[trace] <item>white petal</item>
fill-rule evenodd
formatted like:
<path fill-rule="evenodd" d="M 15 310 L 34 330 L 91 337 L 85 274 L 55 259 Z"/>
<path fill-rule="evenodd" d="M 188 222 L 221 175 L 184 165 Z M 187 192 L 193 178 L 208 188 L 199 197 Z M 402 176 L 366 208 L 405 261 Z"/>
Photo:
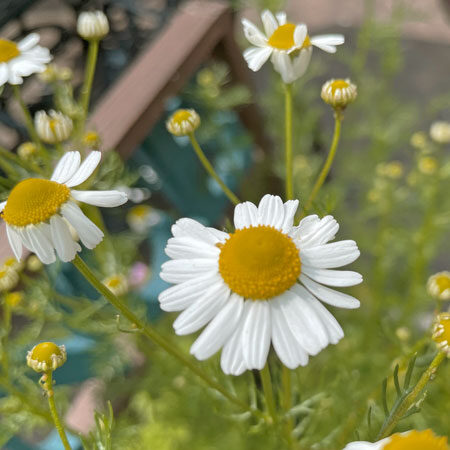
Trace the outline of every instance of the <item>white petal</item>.
<path fill-rule="evenodd" d="M 82 202 L 96 206 L 103 207 L 116 207 L 121 205 L 127 202 L 128 198 L 126 193 L 119 191 L 115 190 L 103 191 L 85 191 L 71 190 L 72 197 L 78 201 Z"/>
<path fill-rule="evenodd" d="M 264 10 L 261 15 L 261 20 L 262 20 L 266 36 L 269 37 L 273 34 L 278 27 L 279 24 L 273 14 L 268 10 Z"/>
<path fill-rule="evenodd" d="M 218 351 L 223 346 L 225 342 L 235 330 L 239 323 L 243 309 L 244 300 L 236 294 L 232 294 L 228 299 L 226 304 L 223 308 L 208 325 L 191 347 L 190 351 L 198 360 L 204 360 L 210 357 Z"/>
<path fill-rule="evenodd" d="M 6 83 L 8 82 L 9 76 L 9 72 L 8 65 L 5 63 L 0 63 L 0 86 L 2 86 Z"/>
<path fill-rule="evenodd" d="M 293 236 L 298 238 L 299 237 L 311 232 L 320 220 L 317 215 L 309 215 L 302 219 L 299 224 L 295 229 L 292 234 Z"/>
<path fill-rule="evenodd" d="M 314 224 L 314 227 L 307 233 L 299 235 L 300 247 L 302 249 L 309 247 L 313 247 L 327 243 L 329 241 L 334 239 L 336 234 L 339 230 L 339 226 L 337 222 L 331 215 L 326 216 Z"/>
<path fill-rule="evenodd" d="M 23 247 L 22 249 L 22 240 L 20 236 L 14 229 L 14 228 L 6 224 L 6 229 L 8 240 L 16 258 L 19 262 L 21 259 Z"/>
<path fill-rule="evenodd" d="M 79 152 L 75 151 L 70 151 L 72 152 L 68 152 L 61 158 L 53 172 L 51 180 L 62 184 L 66 183 L 75 173 L 79 169 L 81 156 Z"/>
<path fill-rule="evenodd" d="M 249 311 L 245 321 L 243 332 L 243 355 L 246 366 L 250 369 L 256 369 L 261 370 L 265 366 L 270 346 L 271 336 L 271 325 L 270 306 L 268 301 L 260 300 L 250 300 Z"/>
<path fill-rule="evenodd" d="M 244 302 L 242 314 L 238 325 L 231 337 L 224 345 L 221 356 L 221 368 L 225 374 L 238 375 L 242 374 L 246 370 L 248 369 L 245 363 L 243 355 L 243 331 L 246 320 L 251 304 L 252 300 L 248 300 Z"/>
<path fill-rule="evenodd" d="M 52 241 L 57 253 L 59 258 L 64 262 L 72 261 L 76 255 L 77 251 L 81 251 L 81 248 L 78 243 L 74 241 L 72 237 L 68 227 L 65 221 L 58 215 L 53 215 L 50 220 L 50 226 Z"/>
<path fill-rule="evenodd" d="M 165 311 L 180 311 L 185 309 L 193 303 L 198 298 L 203 295 L 208 288 L 219 283 L 223 284 L 222 278 L 215 272 L 210 272 L 171 287 L 161 292 L 158 298 L 161 308 Z"/>
<path fill-rule="evenodd" d="M 177 237 L 175 238 L 170 238 L 165 249 L 165 253 L 172 259 L 191 259 L 197 258 L 218 259 L 221 250 L 215 245 L 208 244 L 191 237 Z"/>
<path fill-rule="evenodd" d="M 77 171 L 65 184 L 69 187 L 73 187 L 79 185 L 89 178 L 92 174 L 98 165 L 100 161 L 101 157 L 101 152 L 97 151 L 92 151 L 88 156 L 83 162 Z"/>
<path fill-rule="evenodd" d="M 359 284 L 363 281 L 361 274 L 353 271 L 330 270 L 328 269 L 319 269 L 305 265 L 303 264 L 301 268 L 302 273 L 306 275 L 310 278 L 319 283 L 324 284 L 330 286 L 340 287 L 344 287 L 353 286 Z"/>
<path fill-rule="evenodd" d="M 292 62 L 290 56 L 286 52 L 280 51 L 273 51 L 271 59 L 275 69 L 281 76 L 283 81 L 289 84 L 295 81 L 296 79 Z"/>
<path fill-rule="evenodd" d="M 270 302 L 271 309 L 272 331 L 272 344 L 279 358 L 285 366 L 291 369 L 295 369 L 300 365 L 305 366 L 308 362 L 308 355 L 299 344 L 289 327 L 280 304 L 283 300 L 282 295 Z"/>
<path fill-rule="evenodd" d="M 321 44 L 325 45 L 334 46 L 343 44 L 345 42 L 345 38 L 343 35 L 339 34 L 329 34 L 327 35 L 323 35 L 315 36 L 311 38 L 311 42 L 313 45 L 320 46 Z"/>
<path fill-rule="evenodd" d="M 301 47 L 303 44 L 307 35 L 307 26 L 304 24 L 299 24 L 301 25 L 297 25 L 294 31 L 294 41 L 296 45 Z"/>
<path fill-rule="evenodd" d="M 264 35 L 253 23 L 246 19 L 242 19 L 242 23 L 245 35 L 248 41 L 252 44 L 258 47 L 265 47 L 267 44 L 267 39 Z"/>
<path fill-rule="evenodd" d="M 350 443 L 342 450 L 382 450 L 385 444 L 381 444 L 381 440 L 379 443 L 372 443 L 365 441 L 356 441 L 351 443 Z M 387 442 L 386 438 L 384 441 Z"/>
<path fill-rule="evenodd" d="M 183 218 L 178 220 L 172 227 L 171 230 L 174 237 L 191 237 L 210 244 L 215 245 L 219 240 L 217 236 L 209 231 L 207 227 L 196 221 L 192 219 L 188 218 Z"/>
<path fill-rule="evenodd" d="M 264 48 L 256 47 L 249 47 L 244 51 L 243 56 L 247 63 L 249 68 L 253 71 L 258 71 L 269 58 L 272 53 L 272 49 L 269 47 L 262 47 Z"/>
<path fill-rule="evenodd" d="M 46 224 L 41 224 L 36 226 L 32 225 L 25 227 L 20 231 L 22 236 L 26 235 L 27 242 L 31 248 L 28 248 L 34 252 L 41 261 L 45 264 L 49 264 L 53 263 L 57 259 L 54 252 L 53 245 L 49 240 L 47 236 L 42 229 Z"/>
<path fill-rule="evenodd" d="M 239 204 L 235 207 L 234 214 L 234 224 L 236 229 L 240 229 L 258 225 L 258 210 L 256 206 L 251 202 L 247 201 Z"/>
<path fill-rule="evenodd" d="M 261 225 L 265 225 L 274 227 L 280 229 L 284 221 L 284 208 L 283 203 L 280 197 L 268 194 L 261 199 L 261 200 L 258 206 L 258 223 Z"/>
<path fill-rule="evenodd" d="M 62 206 L 61 211 L 62 216 L 67 219 L 70 224 L 75 228 L 81 241 L 87 248 L 92 249 L 102 241 L 104 234 L 91 220 L 87 218 L 78 206 L 70 201 Z"/>
<path fill-rule="evenodd" d="M 299 79 L 306 71 L 309 65 L 312 53 L 312 47 L 300 50 L 299 55 L 294 57 L 292 63 L 293 67 L 293 71 L 295 79 Z"/>
<path fill-rule="evenodd" d="M 289 233 L 293 227 L 293 223 L 296 212 L 298 208 L 299 201 L 297 200 L 288 200 L 284 205 L 284 218 L 281 229 L 285 233 Z"/>
<path fill-rule="evenodd" d="M 326 244 L 315 247 L 303 249 L 300 256 L 303 264 L 317 268 L 337 268 L 351 263 L 359 257 L 360 253 L 355 242 L 351 240 L 344 240 L 333 243 Z"/>
<path fill-rule="evenodd" d="M 312 280 L 304 274 L 302 273 L 300 277 L 301 281 L 310 292 L 322 301 L 331 305 L 342 308 L 350 309 L 354 309 L 360 307 L 360 302 L 355 298 L 351 296 L 329 288 L 321 285 Z"/>
<path fill-rule="evenodd" d="M 218 272 L 218 260 L 210 259 L 194 258 L 192 259 L 179 259 L 167 261 L 162 265 L 160 277 L 165 281 L 169 283 L 181 283 L 202 275 L 206 273 Z"/>
<path fill-rule="evenodd" d="M 200 297 L 177 317 L 173 325 L 176 334 L 181 335 L 189 334 L 194 332 L 206 325 L 212 318 L 218 314 L 220 310 L 224 307 L 230 296 L 230 289 L 224 283 L 212 285 L 201 297 Z"/>
<path fill-rule="evenodd" d="M 225 232 L 221 231 L 211 227 L 206 227 L 206 230 L 216 238 L 219 242 L 223 243 L 229 238 L 229 234 Z"/>
<path fill-rule="evenodd" d="M 276 14 L 276 18 L 278 22 L 279 26 L 286 24 L 286 13 L 284 12 L 280 12 Z"/>
<path fill-rule="evenodd" d="M 17 45 L 20 51 L 22 52 L 30 50 L 32 48 L 39 42 L 40 38 L 39 34 L 35 33 L 31 33 L 21 40 Z"/>

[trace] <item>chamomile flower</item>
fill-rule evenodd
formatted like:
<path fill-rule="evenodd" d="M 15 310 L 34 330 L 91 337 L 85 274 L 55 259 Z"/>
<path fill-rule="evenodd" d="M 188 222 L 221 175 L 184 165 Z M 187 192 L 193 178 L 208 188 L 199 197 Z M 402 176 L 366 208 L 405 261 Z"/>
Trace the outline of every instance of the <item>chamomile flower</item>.
<path fill-rule="evenodd" d="M 100 162 L 101 153 L 96 151 L 90 153 L 80 166 L 80 152 L 73 151 L 65 154 L 58 163 L 50 180 L 35 178 L 24 179 L 14 187 L 6 201 L 0 204 L 1 215 L 5 222 L 9 242 L 18 261 L 21 257 L 23 245 L 38 256 L 43 263 L 49 264 L 55 261 L 55 249 L 59 258 L 63 261 L 71 261 L 82 247 L 73 238 L 69 230 L 69 224 L 74 227 L 81 241 L 87 248 L 92 249 L 103 239 L 103 232 L 92 222 L 86 217 L 76 202 L 84 202 L 95 206 L 110 207 L 118 206 L 128 201 L 125 193 L 116 190 L 104 191 L 83 191 L 70 189 L 81 184 L 89 178 Z"/>
<path fill-rule="evenodd" d="M 52 58 L 48 49 L 37 45 L 40 39 L 39 34 L 33 33 L 27 36 L 18 43 L 5 39 L 0 38 L 0 87 L 7 83 L 14 85 L 19 85 L 23 83 L 23 78 L 31 75 L 35 73 L 40 73 L 44 71 L 47 63 L 51 61 Z"/>
<path fill-rule="evenodd" d="M 435 298 L 441 300 L 450 300 L 450 271 L 443 271 L 437 273 L 430 276 L 427 282 L 427 289 L 429 294 Z"/>
<path fill-rule="evenodd" d="M 270 57 L 276 71 L 281 74 L 284 83 L 292 83 L 303 75 L 309 64 L 313 45 L 329 53 L 336 53 L 336 45 L 344 44 L 344 35 L 334 34 L 309 37 L 306 24 L 297 25 L 287 22 L 285 13 L 281 12 L 274 16 L 270 11 L 266 10 L 261 14 L 264 30 L 263 34 L 253 23 L 246 19 L 242 20 L 245 36 L 253 46 L 244 51 L 244 57 L 250 69 L 257 72 Z"/>
<path fill-rule="evenodd" d="M 447 438 L 445 437 L 438 437 L 429 429 L 422 431 L 413 430 L 405 433 L 397 433 L 389 437 L 374 443 L 363 441 L 353 442 L 347 445 L 343 450 L 449 450 Z"/>
<path fill-rule="evenodd" d="M 333 316 L 320 301 L 342 308 L 358 308 L 360 302 L 355 298 L 329 288 L 323 285 L 342 287 L 359 284 L 363 279 L 357 272 L 329 270 L 355 261 L 360 253 L 355 242 L 350 240 L 331 243 L 339 227 L 332 215 L 320 219 L 315 215 L 306 216 L 297 226 L 292 226 L 299 200 L 291 200 L 283 204 L 279 196 L 265 195 L 257 206 L 250 202 L 239 203 L 234 210 L 235 233 L 226 233 L 203 225 L 189 218 L 179 219 L 172 228 L 173 238 L 169 239 L 165 252 L 173 259 L 162 265 L 161 279 L 176 285 L 162 292 L 158 298 L 164 311 L 183 311 L 174 322 L 175 332 L 180 335 L 193 333 L 206 326 L 191 348 L 191 353 L 200 360 L 207 359 L 222 348 L 221 369 L 228 374 L 238 375 L 249 369 L 263 369 L 271 343 L 280 359 L 289 369 L 308 364 L 309 355 L 317 354 L 330 343 L 336 344 L 343 336 L 343 331 Z"/>
<path fill-rule="evenodd" d="M 35 120 L 34 120 L 36 131 L 40 139 L 46 143 L 53 144 L 63 142 L 69 138 L 73 129 L 73 122 L 69 117 L 59 111 L 51 110 L 48 114 L 44 111 L 38 111 L 35 116 Z"/>

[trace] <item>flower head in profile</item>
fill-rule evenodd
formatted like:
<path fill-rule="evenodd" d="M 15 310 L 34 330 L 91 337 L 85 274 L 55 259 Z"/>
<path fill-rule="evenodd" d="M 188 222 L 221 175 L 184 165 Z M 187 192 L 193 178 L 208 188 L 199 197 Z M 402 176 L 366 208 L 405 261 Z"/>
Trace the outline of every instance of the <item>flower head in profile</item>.
<path fill-rule="evenodd" d="M 275 16 L 266 9 L 261 15 L 264 28 L 264 32 L 260 31 L 253 23 L 246 19 L 242 20 L 245 35 L 247 39 L 253 46 L 244 51 L 244 57 L 250 69 L 257 72 L 270 57 L 276 71 L 281 74 L 284 83 L 292 83 L 303 75 L 309 64 L 313 45 L 331 54 L 336 52 L 336 45 L 344 44 L 344 35 L 334 34 L 309 37 L 306 25 L 289 23 L 284 12 L 279 13 Z"/>
<path fill-rule="evenodd" d="M 50 180 L 35 178 L 26 179 L 17 184 L 11 191 L 7 200 L 0 204 L 1 215 L 5 222 L 9 242 L 17 260 L 21 259 L 23 245 L 38 256 L 43 263 L 48 264 L 55 262 L 55 249 L 59 258 L 63 261 L 71 261 L 81 248 L 77 241 L 70 235 L 69 224 L 75 229 L 81 241 L 87 248 L 92 249 L 103 240 L 103 232 L 90 220 L 83 213 L 76 202 L 82 202 L 97 206 L 108 207 L 118 206 L 128 201 L 125 193 L 116 190 L 104 191 L 86 191 L 71 189 L 81 184 L 89 178 L 99 164 L 101 157 L 101 152 L 91 152 L 81 165 L 80 152 L 73 151 L 65 154 L 58 163 Z"/>
<path fill-rule="evenodd" d="M 36 131 L 40 139 L 46 143 L 53 144 L 62 142 L 68 139 L 72 133 L 73 127 L 72 121 L 69 117 L 58 111 L 51 110 L 48 114 L 44 111 L 38 111 L 35 116 L 35 125 Z"/>
<path fill-rule="evenodd" d="M 83 12 L 79 15 L 77 23 L 77 32 L 83 39 L 88 40 L 100 40 L 104 38 L 109 32 L 109 23 L 106 15 L 102 11 L 96 10 L 98 11 L 87 12 Z"/>
<path fill-rule="evenodd" d="M 357 96 L 357 87 L 348 79 L 331 79 L 325 83 L 322 87 L 321 92 L 321 97 L 323 101 L 330 105 L 335 109 L 341 110 L 346 108 L 348 104 L 354 102 Z"/>
<path fill-rule="evenodd" d="M 0 38 L 0 87 L 7 83 L 14 85 L 19 85 L 23 83 L 23 78 L 31 75 L 35 73 L 42 73 L 46 68 L 46 64 L 50 62 L 52 58 L 48 49 L 37 45 L 40 39 L 39 34 L 33 33 L 27 36 L 18 43 L 5 39 Z"/>
<path fill-rule="evenodd" d="M 64 345 L 59 346 L 51 342 L 44 342 L 37 345 L 27 353 L 27 365 L 37 372 L 46 372 L 50 370 L 55 370 L 66 362 L 67 358 L 66 350 Z"/>
<path fill-rule="evenodd" d="M 343 287 L 359 284 L 363 279 L 357 272 L 330 270 L 348 264 L 357 259 L 360 253 L 355 242 L 350 240 L 327 243 L 334 239 L 339 226 L 331 215 L 321 219 L 315 215 L 305 217 L 296 227 L 293 223 L 299 200 L 291 200 L 283 204 L 279 196 L 265 195 L 257 206 L 250 202 L 239 203 L 234 210 L 235 233 L 227 233 L 204 226 L 194 220 L 186 218 L 178 220 L 172 228 L 173 237 L 167 243 L 166 254 L 173 259 L 162 265 L 161 279 L 176 285 L 162 292 L 159 297 L 161 308 L 166 311 L 183 311 L 174 322 L 175 332 L 180 335 L 193 333 L 206 326 L 191 348 L 191 353 L 200 360 L 207 359 L 222 348 L 221 365 L 224 373 L 238 375 L 249 369 L 262 369 L 266 362 L 271 342 L 280 359 L 289 369 L 308 364 L 308 356 L 317 354 L 330 343 L 336 344 L 344 335 L 339 324 L 321 302 L 344 308 L 358 308 L 358 299 L 325 286 Z"/>
<path fill-rule="evenodd" d="M 446 437 L 441 437 L 435 436 L 432 430 L 428 429 L 423 431 L 412 430 L 404 433 L 397 433 L 389 437 L 374 443 L 363 441 L 349 443 L 343 450 L 449 450 L 448 441 Z"/>
<path fill-rule="evenodd" d="M 199 127 L 201 122 L 200 117 L 195 110 L 191 109 L 179 109 L 173 113 L 167 121 L 166 126 L 167 130 L 172 134 L 176 136 L 184 136 L 188 135 L 193 132 Z"/>

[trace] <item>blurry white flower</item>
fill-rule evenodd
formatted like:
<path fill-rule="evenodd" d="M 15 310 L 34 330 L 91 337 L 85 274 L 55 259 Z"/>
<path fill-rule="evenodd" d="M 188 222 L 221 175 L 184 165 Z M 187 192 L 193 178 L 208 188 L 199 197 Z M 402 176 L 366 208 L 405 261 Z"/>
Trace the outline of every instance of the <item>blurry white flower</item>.
<path fill-rule="evenodd" d="M 350 103 L 354 102 L 357 96 L 357 87 L 348 79 L 331 79 L 325 83 L 322 87 L 321 94 L 321 98 L 328 104 L 335 108 L 343 109 Z"/>
<path fill-rule="evenodd" d="M 35 73 L 40 73 L 44 71 L 47 63 L 51 61 L 52 58 L 48 49 L 37 45 L 40 38 L 38 34 L 32 33 L 23 39 L 18 43 L 4 39 L 0 39 L 0 87 L 7 83 L 14 85 L 19 85 L 23 83 L 23 78 Z"/>
<path fill-rule="evenodd" d="M 35 115 L 35 128 L 40 139 L 45 142 L 50 144 L 61 143 L 69 138 L 73 129 L 73 124 L 71 119 L 62 113 L 52 110 L 48 114 L 44 111 L 38 111 Z"/>
<path fill-rule="evenodd" d="M 281 74 L 284 83 L 292 83 L 303 75 L 309 64 L 313 45 L 333 54 L 336 50 L 336 45 L 344 44 L 344 36 L 339 34 L 323 35 L 309 38 L 306 24 L 295 25 L 286 21 L 286 14 L 282 12 L 274 16 L 270 11 L 266 10 L 260 15 L 265 29 L 263 34 L 253 23 L 246 19 L 242 20 L 245 36 L 253 46 L 244 51 L 244 57 L 250 69 L 257 72 L 270 57 L 276 71 Z"/>
<path fill-rule="evenodd" d="M 116 296 L 120 296 L 125 295 L 128 291 L 128 283 L 127 279 L 124 275 L 119 273 L 120 274 L 115 274 L 110 276 L 106 278 L 102 281 L 104 285 L 108 287 Z"/>
<path fill-rule="evenodd" d="M 92 12 L 83 12 L 79 15 L 77 23 L 77 32 L 83 39 L 88 40 L 99 40 L 104 38 L 108 34 L 109 30 L 109 23 L 107 18 L 105 14 L 101 11 L 97 10 Z"/>
<path fill-rule="evenodd" d="M 266 362 L 271 342 L 282 363 L 292 369 L 308 363 L 308 356 L 317 354 L 330 343 L 336 344 L 343 336 L 342 328 L 319 300 L 334 306 L 345 308 L 358 308 L 360 303 L 357 299 L 324 286 L 353 286 L 363 281 L 361 275 L 355 272 L 330 270 L 350 263 L 357 259 L 360 253 L 354 241 L 328 242 L 334 238 L 339 226 L 331 215 L 320 219 L 315 215 L 305 217 L 298 226 L 292 226 L 299 200 L 283 202 L 279 196 L 265 195 L 257 207 L 251 201 L 237 204 L 234 214 L 235 232 L 230 234 L 204 226 L 194 220 L 186 218 L 178 220 L 172 227 L 173 237 L 167 243 L 166 254 L 173 259 L 162 265 L 161 279 L 177 285 L 162 292 L 158 298 L 164 311 L 183 311 L 174 322 L 175 332 L 180 335 L 190 334 L 207 325 L 191 348 L 191 353 L 201 360 L 207 359 L 222 348 L 221 365 L 224 373 L 238 375 L 249 369 L 262 369 Z"/>
<path fill-rule="evenodd" d="M 450 143 L 450 122 L 439 121 L 433 123 L 430 128 L 430 135 L 432 139 L 436 142 L 441 144 Z"/>
<path fill-rule="evenodd" d="M 359 441 L 350 443 L 342 450 L 448 450 L 447 437 L 438 437 L 429 429 L 422 431 L 418 431 L 414 430 L 403 433 L 397 433 L 389 437 L 374 443 L 363 441 Z"/>
<path fill-rule="evenodd" d="M 450 300 L 450 272 L 446 271 L 442 271 L 430 276 L 427 282 L 427 289 L 430 295 L 438 299 L 443 300 Z"/>
<path fill-rule="evenodd" d="M 141 204 L 133 207 L 129 210 L 126 216 L 126 220 L 131 230 L 137 233 L 143 233 L 147 231 L 150 227 L 157 224 L 160 220 L 160 214 L 154 210 L 151 206 L 145 204 Z"/>
<path fill-rule="evenodd" d="M 32 142 L 27 141 L 27 142 L 22 143 L 17 149 L 17 153 L 19 157 L 23 160 L 29 160 L 36 156 L 38 150 L 36 145 Z"/>
<path fill-rule="evenodd" d="M 38 256 L 43 263 L 49 264 L 55 261 L 55 249 L 57 254 L 62 261 L 71 261 L 82 248 L 72 237 L 65 219 L 75 228 L 82 243 L 88 248 L 93 249 L 103 238 L 103 232 L 90 220 L 83 213 L 76 202 L 84 202 L 95 206 L 108 207 L 119 206 L 127 201 L 127 196 L 122 192 L 114 190 L 108 191 L 82 191 L 70 189 L 81 184 L 89 178 L 99 164 L 101 157 L 101 152 L 91 152 L 80 166 L 80 152 L 73 151 L 65 154 L 61 159 L 56 167 L 50 180 L 32 178 L 23 180 L 14 187 L 6 201 L 0 204 L 0 211 L 5 222 L 9 242 L 17 259 L 21 258 L 23 245 Z"/>

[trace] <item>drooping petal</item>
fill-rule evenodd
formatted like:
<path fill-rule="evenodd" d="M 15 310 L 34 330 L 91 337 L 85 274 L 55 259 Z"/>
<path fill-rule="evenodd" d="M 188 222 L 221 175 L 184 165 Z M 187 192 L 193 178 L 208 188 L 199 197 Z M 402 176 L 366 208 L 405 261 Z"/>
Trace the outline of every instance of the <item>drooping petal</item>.
<path fill-rule="evenodd" d="M 72 187 L 80 185 L 90 177 L 98 165 L 101 159 L 101 152 L 97 151 L 92 151 L 84 161 L 72 177 L 65 183 L 68 187 Z"/>
<path fill-rule="evenodd" d="M 6 223 L 6 228 L 8 240 L 15 256 L 18 261 L 22 260 L 21 259 L 23 247 L 22 244 L 22 240 L 19 234 L 14 230 L 15 229 L 7 224 Z"/>
<path fill-rule="evenodd" d="M 269 47 L 249 47 L 244 51 L 243 55 L 250 69 L 255 72 L 259 70 L 269 58 L 271 55 L 273 50 Z"/>
<path fill-rule="evenodd" d="M 250 300 L 249 311 L 245 321 L 243 332 L 243 355 L 246 366 L 250 369 L 255 369 L 262 370 L 266 362 L 270 346 L 271 338 L 271 325 L 270 306 L 268 301 L 257 301 Z"/>
<path fill-rule="evenodd" d="M 267 193 L 261 200 L 258 206 L 258 223 L 261 225 L 271 226 L 275 228 L 280 229 L 284 221 L 284 206 L 282 201 L 280 197 L 268 194 Z"/>
<path fill-rule="evenodd" d="M 238 294 L 232 294 L 228 299 L 226 304 L 207 326 L 191 347 L 190 351 L 198 360 L 204 360 L 210 357 L 220 349 L 235 330 L 239 323 L 243 309 L 244 300 Z"/>
<path fill-rule="evenodd" d="M 256 206 L 251 202 L 247 201 L 239 204 L 235 207 L 234 214 L 234 224 L 236 229 L 240 229 L 258 225 L 258 210 Z"/>
<path fill-rule="evenodd" d="M 311 59 L 312 51 L 312 46 L 301 50 L 298 56 L 294 56 L 292 64 L 293 68 L 293 71 L 295 79 L 299 79 L 306 71 L 309 65 Z"/>
<path fill-rule="evenodd" d="M 286 52 L 273 50 L 271 59 L 275 70 L 281 75 L 283 82 L 289 84 L 295 81 L 296 79 L 291 59 L 289 55 Z"/>
<path fill-rule="evenodd" d="M 180 335 L 184 335 L 192 333 L 198 330 L 207 324 L 212 318 L 216 316 L 226 303 L 230 295 L 230 289 L 224 283 L 213 285 L 200 297 L 178 316 L 173 325 L 176 334 Z"/>
<path fill-rule="evenodd" d="M 66 223 L 58 214 L 52 216 L 50 220 L 50 226 L 52 241 L 57 253 L 59 258 L 64 262 L 72 261 L 77 253 L 77 251 L 81 251 L 81 248 L 78 243 L 74 241 L 71 235 L 68 227 Z"/>
<path fill-rule="evenodd" d="M 45 224 L 43 224 L 36 226 L 32 225 L 22 228 L 21 232 L 22 236 L 26 235 L 26 239 L 29 246 L 29 250 L 33 251 L 41 261 L 45 264 L 50 264 L 56 261 L 56 257 L 54 251 L 52 242 L 50 242 L 47 236 L 43 231 L 42 228 Z"/>
<path fill-rule="evenodd" d="M 76 172 L 79 168 L 81 159 L 80 154 L 77 150 L 68 152 L 61 158 L 53 172 L 51 180 L 62 184 L 66 183 Z"/>
<path fill-rule="evenodd" d="M 126 193 L 119 191 L 115 190 L 101 191 L 85 191 L 71 190 L 71 196 L 78 201 L 82 202 L 96 206 L 105 207 L 116 207 L 121 205 L 127 202 L 128 198 Z"/>

